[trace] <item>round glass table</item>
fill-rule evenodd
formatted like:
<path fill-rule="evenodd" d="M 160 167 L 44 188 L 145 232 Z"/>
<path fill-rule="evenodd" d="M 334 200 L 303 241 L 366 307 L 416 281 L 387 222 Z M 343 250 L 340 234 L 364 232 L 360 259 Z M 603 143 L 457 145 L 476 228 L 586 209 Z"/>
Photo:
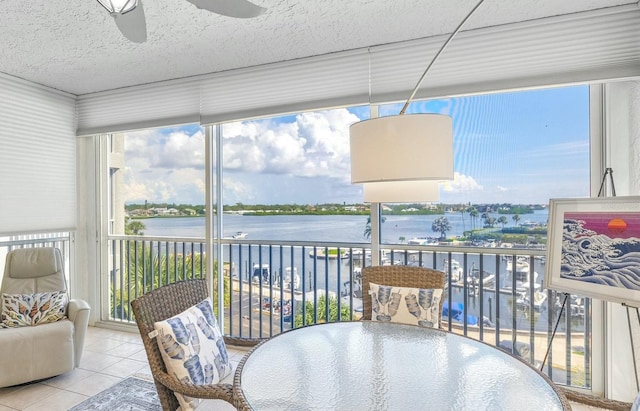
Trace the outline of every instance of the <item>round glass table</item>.
<path fill-rule="evenodd" d="M 257 346 L 248 353 L 239 364 L 234 379 L 234 389 L 239 409 L 270 410 L 506 410 L 557 410 L 570 409 L 567 400 L 542 373 L 527 364 L 492 346 L 466 337 L 440 330 L 400 324 L 364 321 L 322 324 L 296 329 L 276 336 Z"/>

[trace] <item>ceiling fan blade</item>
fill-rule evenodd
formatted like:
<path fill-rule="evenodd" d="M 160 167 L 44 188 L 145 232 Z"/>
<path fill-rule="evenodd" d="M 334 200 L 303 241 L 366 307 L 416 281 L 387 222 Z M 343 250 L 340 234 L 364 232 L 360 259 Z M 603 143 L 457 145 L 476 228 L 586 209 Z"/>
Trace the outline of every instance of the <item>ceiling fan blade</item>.
<path fill-rule="evenodd" d="M 250 2 L 246 0 L 186 0 L 198 7 L 198 8 L 203 9 L 226 16 L 240 18 L 249 18 L 256 17 L 263 13 L 266 9 Z"/>
<path fill-rule="evenodd" d="M 138 1 L 137 7 L 127 13 L 115 15 L 113 17 L 118 28 L 123 35 L 132 42 L 141 43 L 147 41 L 146 22 L 142 2 Z"/>

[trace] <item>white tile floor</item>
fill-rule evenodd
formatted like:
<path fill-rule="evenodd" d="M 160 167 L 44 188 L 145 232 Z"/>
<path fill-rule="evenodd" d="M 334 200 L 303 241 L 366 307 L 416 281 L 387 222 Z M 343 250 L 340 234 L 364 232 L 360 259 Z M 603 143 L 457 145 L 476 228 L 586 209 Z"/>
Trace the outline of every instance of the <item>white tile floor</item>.
<path fill-rule="evenodd" d="M 138 332 L 127 332 L 95 327 L 89 327 L 80 366 L 71 372 L 36 383 L 4 388 L 0 388 L 0 411 L 19 410 L 32 411 L 65 411 L 92 396 L 132 375 L 138 374 L 151 376 L 144 349 Z M 201 405 L 197 411 L 235 409 L 222 401 L 211 401 Z M 246 352 L 244 348 L 227 347 L 234 370 L 238 363 Z"/>
<path fill-rule="evenodd" d="M 24 410 L 29 411 L 65 411 L 92 396 L 132 375 L 151 375 L 142 343 L 138 333 L 111 330 L 103 328 L 89 327 L 80 367 L 68 373 L 35 383 L 5 388 L 0 388 L 0 411 Z M 228 404 L 221 401 L 207 401 L 198 406 L 198 411 L 235 410 Z M 247 348 L 227 347 L 234 370 L 246 352 Z M 590 411 L 599 409 L 572 403 L 573 411 Z"/>

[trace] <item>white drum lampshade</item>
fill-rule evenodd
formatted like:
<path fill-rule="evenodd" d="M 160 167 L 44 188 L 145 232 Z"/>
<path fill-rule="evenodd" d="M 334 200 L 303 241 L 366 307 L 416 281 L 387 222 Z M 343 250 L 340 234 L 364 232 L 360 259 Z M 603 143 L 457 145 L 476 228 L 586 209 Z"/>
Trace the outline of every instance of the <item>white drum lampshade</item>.
<path fill-rule="evenodd" d="M 453 143 L 452 120 L 449 116 L 437 114 L 404 114 L 376 118 L 355 123 L 350 128 L 351 170 L 351 183 L 373 183 L 399 181 L 434 180 L 453 180 Z"/>
<path fill-rule="evenodd" d="M 364 202 L 371 203 L 410 203 L 435 202 L 439 201 L 439 183 L 436 181 L 423 180 L 421 181 L 407 181 L 389 182 L 363 183 Z"/>

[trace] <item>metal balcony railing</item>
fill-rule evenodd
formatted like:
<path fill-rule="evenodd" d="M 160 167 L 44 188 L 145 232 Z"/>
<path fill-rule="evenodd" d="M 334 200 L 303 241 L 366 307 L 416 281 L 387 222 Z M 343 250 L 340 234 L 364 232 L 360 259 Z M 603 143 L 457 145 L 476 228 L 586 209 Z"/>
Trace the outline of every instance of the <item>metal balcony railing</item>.
<path fill-rule="evenodd" d="M 591 301 L 578 296 L 567 296 L 565 309 L 560 310 L 565 295 L 542 287 L 546 252 L 539 250 L 444 246 L 382 245 L 379 258 L 382 264 L 404 264 L 439 269 L 447 274 L 443 328 L 500 347 L 539 368 L 549 350 L 543 370 L 553 381 L 571 386 L 591 388 Z M 321 322 L 358 320 L 362 313 L 362 299 L 371 297 L 361 288 L 360 268 L 371 265 L 371 250 L 368 244 L 348 243 L 273 242 L 223 239 L 221 256 L 214 252 L 214 291 L 220 278 L 223 282 L 223 296 L 213 295 L 214 300 L 222 298 L 224 311 L 218 314 L 227 334 L 245 337 L 268 337 L 290 329 Z M 96 312 L 109 312 L 103 321 L 134 325 L 129 303 L 142 294 L 166 284 L 205 276 L 205 239 L 132 236 L 110 236 L 109 240 L 108 285 L 108 311 L 96 307 Z M 55 246 L 62 250 L 68 274 L 71 237 L 68 232 L 0 238 L 0 258 L 13 248 Z M 218 260 L 222 260 L 223 274 L 217 275 Z M 557 320 L 557 331 L 552 339 Z"/>
<path fill-rule="evenodd" d="M 383 245 L 380 251 L 380 264 L 404 264 L 439 269 L 447 274 L 446 292 L 443 313 L 443 328 L 500 347 L 540 368 L 548 351 L 543 371 L 557 383 L 589 388 L 591 377 L 591 348 L 590 299 L 568 295 L 565 310 L 560 310 L 565 294 L 542 288 L 546 251 L 541 250 L 443 246 Z M 360 269 L 371 264 L 371 250 L 369 244 L 353 243 L 279 242 L 224 239 L 222 243 L 222 255 L 215 255 L 214 291 L 218 289 L 217 261 L 223 259 L 222 272 L 224 312 L 219 314 L 227 334 L 242 337 L 269 337 L 290 329 L 321 322 L 358 320 L 361 316 L 362 298 L 370 298 L 366 291 L 361 289 Z M 112 236 L 110 240 L 111 254 L 109 294 L 111 321 L 131 322 L 130 301 L 150 290 L 171 282 L 205 277 L 204 239 Z M 557 320 L 557 333 L 552 337 Z"/>

